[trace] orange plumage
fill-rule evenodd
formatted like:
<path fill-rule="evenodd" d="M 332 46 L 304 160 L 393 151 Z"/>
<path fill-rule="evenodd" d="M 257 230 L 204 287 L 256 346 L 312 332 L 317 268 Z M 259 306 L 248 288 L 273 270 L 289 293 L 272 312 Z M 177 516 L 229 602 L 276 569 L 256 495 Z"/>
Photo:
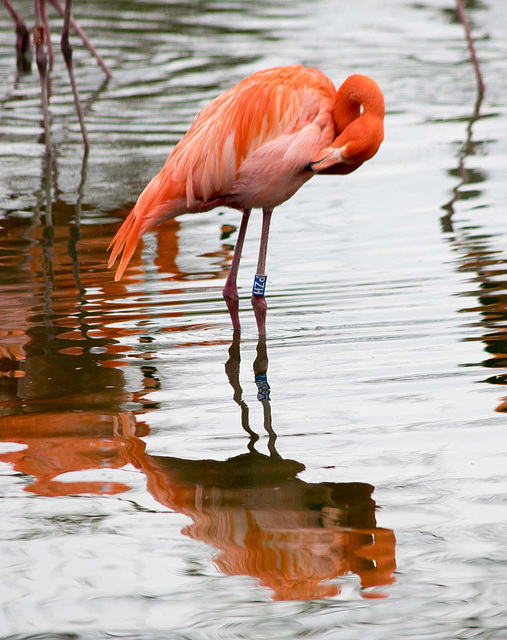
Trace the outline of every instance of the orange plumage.
<path fill-rule="evenodd" d="M 149 183 L 110 245 L 112 249 L 109 266 L 122 254 L 115 279 L 121 278 L 141 236 L 154 225 L 183 213 L 203 212 L 222 205 L 245 211 L 246 223 L 251 208 L 261 208 L 270 215 L 273 208 L 290 198 L 300 187 L 316 173 L 346 174 L 354 170 L 376 153 L 383 139 L 384 100 L 381 91 L 372 79 L 359 75 L 350 76 L 337 91 L 330 79 L 317 69 L 291 65 L 254 73 L 215 99 L 198 114 L 187 133 L 176 146 L 158 175 Z M 229 289 L 235 293 L 235 269 L 233 282 L 229 282 Z M 267 244 L 268 220 L 262 243 Z M 245 230 L 238 240 L 240 252 Z M 234 328 L 239 328 L 239 322 L 233 319 Z"/>

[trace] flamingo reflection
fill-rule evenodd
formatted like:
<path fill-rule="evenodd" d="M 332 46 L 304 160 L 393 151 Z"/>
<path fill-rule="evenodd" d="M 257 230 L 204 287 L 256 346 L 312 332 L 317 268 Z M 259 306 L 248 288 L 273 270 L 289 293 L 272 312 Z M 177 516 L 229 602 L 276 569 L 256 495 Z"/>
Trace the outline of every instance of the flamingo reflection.
<path fill-rule="evenodd" d="M 259 340 L 254 370 L 259 389 L 258 398 L 264 406 L 264 426 L 269 436 L 269 455 L 262 454 L 254 448 L 258 436 L 248 424 L 248 407 L 243 399 L 239 379 L 239 333 L 235 333 L 225 371 L 234 390 L 234 399 L 241 408 L 243 428 L 249 433 L 248 452 L 223 461 L 211 460 L 193 460 L 147 454 L 145 442 L 136 435 L 134 421 L 118 420 L 116 435 L 125 448 L 125 457 L 147 477 L 147 489 L 158 502 L 191 518 L 192 523 L 183 530 L 184 534 L 215 547 L 219 552 L 214 561 L 218 569 L 228 575 L 250 575 L 269 589 L 277 600 L 307 600 L 336 596 L 341 590 L 335 579 L 348 573 L 359 575 L 363 597 L 386 597 L 382 591 L 371 589 L 392 584 L 395 567 L 395 537 L 392 530 L 376 527 L 375 502 L 371 496 L 374 486 L 364 483 L 307 483 L 296 476 L 306 468 L 298 461 L 281 458 L 276 449 L 276 436 L 271 423 L 269 391 L 265 377 L 268 363 L 265 340 Z"/>

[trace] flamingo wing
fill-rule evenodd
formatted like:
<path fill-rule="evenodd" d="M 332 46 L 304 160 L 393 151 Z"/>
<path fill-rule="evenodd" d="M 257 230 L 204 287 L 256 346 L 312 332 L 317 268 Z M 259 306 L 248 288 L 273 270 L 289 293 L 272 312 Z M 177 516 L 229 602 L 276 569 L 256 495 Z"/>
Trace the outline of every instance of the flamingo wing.
<path fill-rule="evenodd" d="M 335 89 L 331 81 L 318 70 L 293 65 L 266 70 L 253 74 L 217 98 L 199 113 L 185 136 L 176 146 L 162 171 L 170 175 L 172 180 L 181 184 L 185 183 L 187 206 L 190 210 L 213 197 L 228 195 L 245 160 L 261 147 L 283 136 L 298 136 L 302 141 L 306 137 L 300 134 L 307 125 L 318 125 L 318 137 L 323 135 L 328 142 L 334 138 L 332 111 Z M 293 137 L 286 140 L 287 150 L 297 147 L 297 140 Z"/>

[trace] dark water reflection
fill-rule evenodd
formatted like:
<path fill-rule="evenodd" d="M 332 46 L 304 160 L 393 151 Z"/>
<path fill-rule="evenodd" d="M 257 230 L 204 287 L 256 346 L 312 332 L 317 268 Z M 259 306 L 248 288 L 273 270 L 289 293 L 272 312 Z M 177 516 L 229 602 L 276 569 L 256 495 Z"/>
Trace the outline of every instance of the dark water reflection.
<path fill-rule="evenodd" d="M 503 2 L 467 2 L 486 76 L 487 94 L 478 103 L 461 29 L 453 9 L 434 2 L 299 2 L 99 3 L 88 0 L 75 9 L 115 74 L 108 84 L 79 47 L 75 57 L 92 147 L 85 159 L 62 64 L 56 60 L 52 84 L 52 162 L 44 161 L 37 77 L 16 73 L 11 28 L 0 20 L 0 74 L 5 77 L 0 102 L 0 637 L 99 638 L 107 634 L 135 638 L 356 638 L 505 638 L 506 454 L 505 426 L 507 258 L 505 208 L 507 56 Z M 237 214 L 221 210 L 168 223 L 144 237 L 122 282 L 116 284 L 106 268 L 106 248 L 143 186 L 155 174 L 197 110 L 218 93 L 255 69 L 295 61 L 320 67 L 336 81 L 353 72 L 368 72 L 380 82 L 387 99 L 386 142 L 372 165 L 340 182 L 317 178 L 275 214 L 269 250 L 268 345 L 256 342 L 255 322 L 248 300 L 259 231 L 256 218 L 246 243 L 239 290 L 243 336 L 232 336 L 221 293 L 236 240 Z M 29 16 L 33 5 L 22 0 L 18 6 Z"/>
<path fill-rule="evenodd" d="M 458 154 L 458 164 L 456 168 L 448 171 L 449 175 L 459 180 L 453 191 L 452 199 L 442 207 L 448 212 L 441 219 L 443 232 L 451 248 L 458 255 L 457 268 L 459 273 L 474 274 L 473 281 L 476 286 L 473 290 L 464 292 L 461 296 L 476 298 L 479 304 L 461 309 L 462 313 L 478 313 L 481 319 L 477 325 L 485 332 L 480 336 L 467 339 L 474 341 L 480 340 L 484 343 L 486 353 L 493 355 L 479 363 L 472 363 L 465 366 L 480 366 L 488 368 L 500 369 L 501 373 L 485 378 L 484 383 L 503 385 L 507 383 L 507 377 L 504 372 L 507 365 L 507 340 L 504 326 L 507 319 L 506 295 L 507 287 L 507 264 L 504 249 L 494 245 L 498 236 L 486 233 L 478 226 L 463 226 L 459 228 L 453 222 L 455 207 L 460 200 L 474 200 L 482 196 L 482 188 L 488 179 L 487 172 L 466 165 L 480 150 L 485 143 L 473 140 L 473 129 L 476 122 L 480 120 L 483 97 L 478 95 L 474 110 L 467 123 L 465 139 Z M 496 410 L 500 412 L 506 412 L 507 399 L 503 399 Z"/>

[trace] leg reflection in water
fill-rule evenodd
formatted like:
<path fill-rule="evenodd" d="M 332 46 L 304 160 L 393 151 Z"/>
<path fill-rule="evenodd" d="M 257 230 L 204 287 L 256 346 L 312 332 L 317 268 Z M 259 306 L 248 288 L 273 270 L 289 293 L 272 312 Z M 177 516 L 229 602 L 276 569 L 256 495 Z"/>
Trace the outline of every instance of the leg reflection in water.
<path fill-rule="evenodd" d="M 259 340 L 254 368 L 259 391 L 258 398 L 263 404 L 264 425 L 269 437 L 268 444 L 269 456 L 254 449 L 259 437 L 249 426 L 249 409 L 243 398 L 239 379 L 240 361 L 240 332 L 234 334 L 225 368 L 235 401 L 241 409 L 241 424 L 249 436 L 248 452 L 223 461 L 209 460 L 192 460 L 146 454 L 146 444 L 135 435 L 135 424 L 131 421 L 118 421 L 115 436 L 124 443 L 126 458 L 146 475 L 148 490 L 158 502 L 191 518 L 192 522 L 182 533 L 205 542 L 220 550 L 215 562 L 219 570 L 228 575 L 250 575 L 272 591 L 275 600 L 307 600 L 336 596 L 341 590 L 335 579 L 350 572 L 359 575 L 362 597 L 385 597 L 384 593 L 373 588 L 392 584 L 395 567 L 395 538 L 392 530 L 376 527 L 375 503 L 371 496 L 374 487 L 365 483 L 307 483 L 296 477 L 305 467 L 300 462 L 280 457 L 275 448 L 276 437 L 271 421 L 265 336 Z"/>

